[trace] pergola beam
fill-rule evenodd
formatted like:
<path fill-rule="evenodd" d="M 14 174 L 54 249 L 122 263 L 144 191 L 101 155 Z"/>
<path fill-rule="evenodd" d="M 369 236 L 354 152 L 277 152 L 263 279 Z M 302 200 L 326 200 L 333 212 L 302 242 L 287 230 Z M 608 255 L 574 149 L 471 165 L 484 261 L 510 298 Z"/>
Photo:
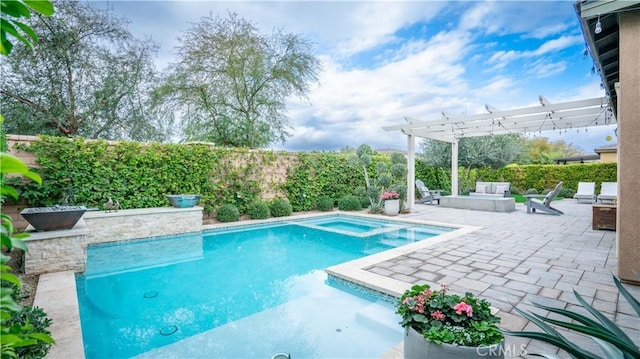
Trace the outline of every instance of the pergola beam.
<path fill-rule="evenodd" d="M 452 194 L 456 195 L 458 190 L 457 174 L 458 162 L 458 142 L 460 138 L 506 134 L 531 133 L 553 130 L 562 131 L 573 130 L 616 123 L 616 119 L 610 108 L 608 98 L 603 97 L 559 103 L 552 103 L 543 96 L 539 96 L 540 106 L 529 107 L 509 110 L 500 110 L 490 105 L 484 105 L 488 113 L 472 115 L 453 115 L 441 111 L 442 118 L 430 121 L 426 121 L 413 118 L 405 117 L 407 123 L 382 127 L 387 131 L 399 131 L 408 136 L 408 159 L 415 159 L 415 137 L 421 137 L 448 142 L 452 144 L 452 176 L 451 183 Z M 409 188 L 413 188 L 413 181 L 415 177 L 415 168 L 409 166 L 407 179 Z M 410 210 L 413 206 L 414 202 L 411 197 L 407 204 Z"/>
<path fill-rule="evenodd" d="M 546 114 L 550 112 L 555 113 L 566 110 L 570 110 L 586 108 L 594 108 L 603 109 L 608 106 L 607 98 L 601 97 L 596 98 L 558 103 L 541 106 L 530 107 L 472 115 L 466 115 L 452 116 L 448 114 L 443 118 L 438 120 L 428 121 L 420 120 L 408 117 L 405 117 L 408 123 L 406 124 L 387 126 L 383 127 L 386 131 L 403 130 L 422 127 L 435 124 L 444 124 L 467 123 L 482 120 L 490 120 L 500 118 L 508 119 L 512 117 L 536 114 Z"/>

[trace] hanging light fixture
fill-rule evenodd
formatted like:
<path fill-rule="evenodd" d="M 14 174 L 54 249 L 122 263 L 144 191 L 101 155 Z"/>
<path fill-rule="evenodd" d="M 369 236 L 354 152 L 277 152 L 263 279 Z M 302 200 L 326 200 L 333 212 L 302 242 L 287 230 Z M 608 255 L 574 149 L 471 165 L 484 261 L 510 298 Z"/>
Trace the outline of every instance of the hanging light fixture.
<path fill-rule="evenodd" d="M 598 15 L 598 19 L 595 26 L 594 30 L 595 34 L 600 34 L 602 31 L 602 25 L 600 19 L 600 15 Z"/>

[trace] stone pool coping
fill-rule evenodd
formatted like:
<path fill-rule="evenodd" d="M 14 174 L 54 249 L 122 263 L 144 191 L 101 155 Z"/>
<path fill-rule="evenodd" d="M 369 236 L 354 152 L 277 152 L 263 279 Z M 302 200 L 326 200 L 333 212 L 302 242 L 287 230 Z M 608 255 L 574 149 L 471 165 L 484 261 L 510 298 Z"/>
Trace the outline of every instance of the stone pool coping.
<path fill-rule="evenodd" d="M 257 226 L 266 224 L 285 223 L 294 219 L 313 218 L 338 214 L 373 219 L 433 226 L 455 228 L 453 231 L 439 235 L 434 238 L 417 242 L 330 267 L 326 269 L 329 274 L 390 295 L 398 297 L 408 288 L 408 284 L 403 282 L 366 271 L 366 268 L 389 259 L 443 242 L 474 231 L 480 227 L 410 219 L 401 217 L 385 217 L 378 215 L 339 211 L 333 211 L 324 213 L 309 213 L 292 216 L 272 218 L 261 220 L 251 220 L 250 223 L 242 222 L 224 223 L 202 226 L 203 235 L 208 230 L 225 229 L 248 226 Z M 47 357 L 51 359 L 65 359 L 71 357 L 81 359 L 85 358 L 76 288 L 75 275 L 74 271 L 67 271 L 41 274 L 35 296 L 34 305 L 42 308 L 53 322 L 50 331 L 57 344 L 52 347 Z"/>

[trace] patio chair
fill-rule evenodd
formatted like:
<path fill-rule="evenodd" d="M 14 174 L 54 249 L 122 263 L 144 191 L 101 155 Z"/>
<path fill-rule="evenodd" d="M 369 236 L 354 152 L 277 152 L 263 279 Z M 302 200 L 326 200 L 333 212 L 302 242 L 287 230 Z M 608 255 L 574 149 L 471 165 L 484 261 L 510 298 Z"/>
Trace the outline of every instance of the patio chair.
<path fill-rule="evenodd" d="M 414 203 L 421 204 L 425 203 L 432 204 L 435 200 L 439 205 L 441 196 L 441 190 L 429 190 L 421 180 L 417 179 L 415 181 L 416 186 L 418 189 L 421 198 Z"/>
<path fill-rule="evenodd" d="M 613 204 L 617 199 L 617 182 L 602 182 L 600 194 L 596 198 L 602 203 Z"/>
<path fill-rule="evenodd" d="M 592 204 L 596 202 L 595 187 L 595 182 L 579 182 L 577 191 L 573 196 L 577 201 L 578 203 L 583 202 L 592 203 Z"/>
<path fill-rule="evenodd" d="M 534 213 L 538 210 L 554 215 L 559 215 L 564 213 L 556 208 L 551 207 L 551 203 L 554 198 L 558 195 L 562 187 L 563 182 L 559 182 L 556 186 L 554 190 L 548 193 L 542 201 L 535 198 L 530 198 L 524 203 L 527 207 L 527 213 Z"/>

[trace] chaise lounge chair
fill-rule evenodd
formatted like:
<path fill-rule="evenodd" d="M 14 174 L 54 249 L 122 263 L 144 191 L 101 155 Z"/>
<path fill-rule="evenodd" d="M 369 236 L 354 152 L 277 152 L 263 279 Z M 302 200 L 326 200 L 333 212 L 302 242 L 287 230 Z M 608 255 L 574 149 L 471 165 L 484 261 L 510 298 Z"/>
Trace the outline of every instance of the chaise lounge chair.
<path fill-rule="evenodd" d="M 425 203 L 432 204 L 435 200 L 439 205 L 441 196 L 440 190 L 429 190 L 421 180 L 417 179 L 416 178 L 415 183 L 417 187 L 421 197 L 418 201 L 414 203 L 421 204 Z"/>
<path fill-rule="evenodd" d="M 579 202 L 593 203 L 592 204 L 596 202 L 595 187 L 595 182 L 578 182 L 578 189 L 576 193 L 573 197 Z"/>
<path fill-rule="evenodd" d="M 601 203 L 605 203 L 612 204 L 616 201 L 617 197 L 617 182 L 601 182 L 601 189 L 600 194 L 596 197 Z"/>
<path fill-rule="evenodd" d="M 527 207 L 527 213 L 534 213 L 538 210 L 554 215 L 559 215 L 564 213 L 557 209 L 550 206 L 552 201 L 559 193 L 562 187 L 563 182 L 559 182 L 556 186 L 554 190 L 548 193 L 542 201 L 534 198 L 530 198 L 524 203 Z"/>

